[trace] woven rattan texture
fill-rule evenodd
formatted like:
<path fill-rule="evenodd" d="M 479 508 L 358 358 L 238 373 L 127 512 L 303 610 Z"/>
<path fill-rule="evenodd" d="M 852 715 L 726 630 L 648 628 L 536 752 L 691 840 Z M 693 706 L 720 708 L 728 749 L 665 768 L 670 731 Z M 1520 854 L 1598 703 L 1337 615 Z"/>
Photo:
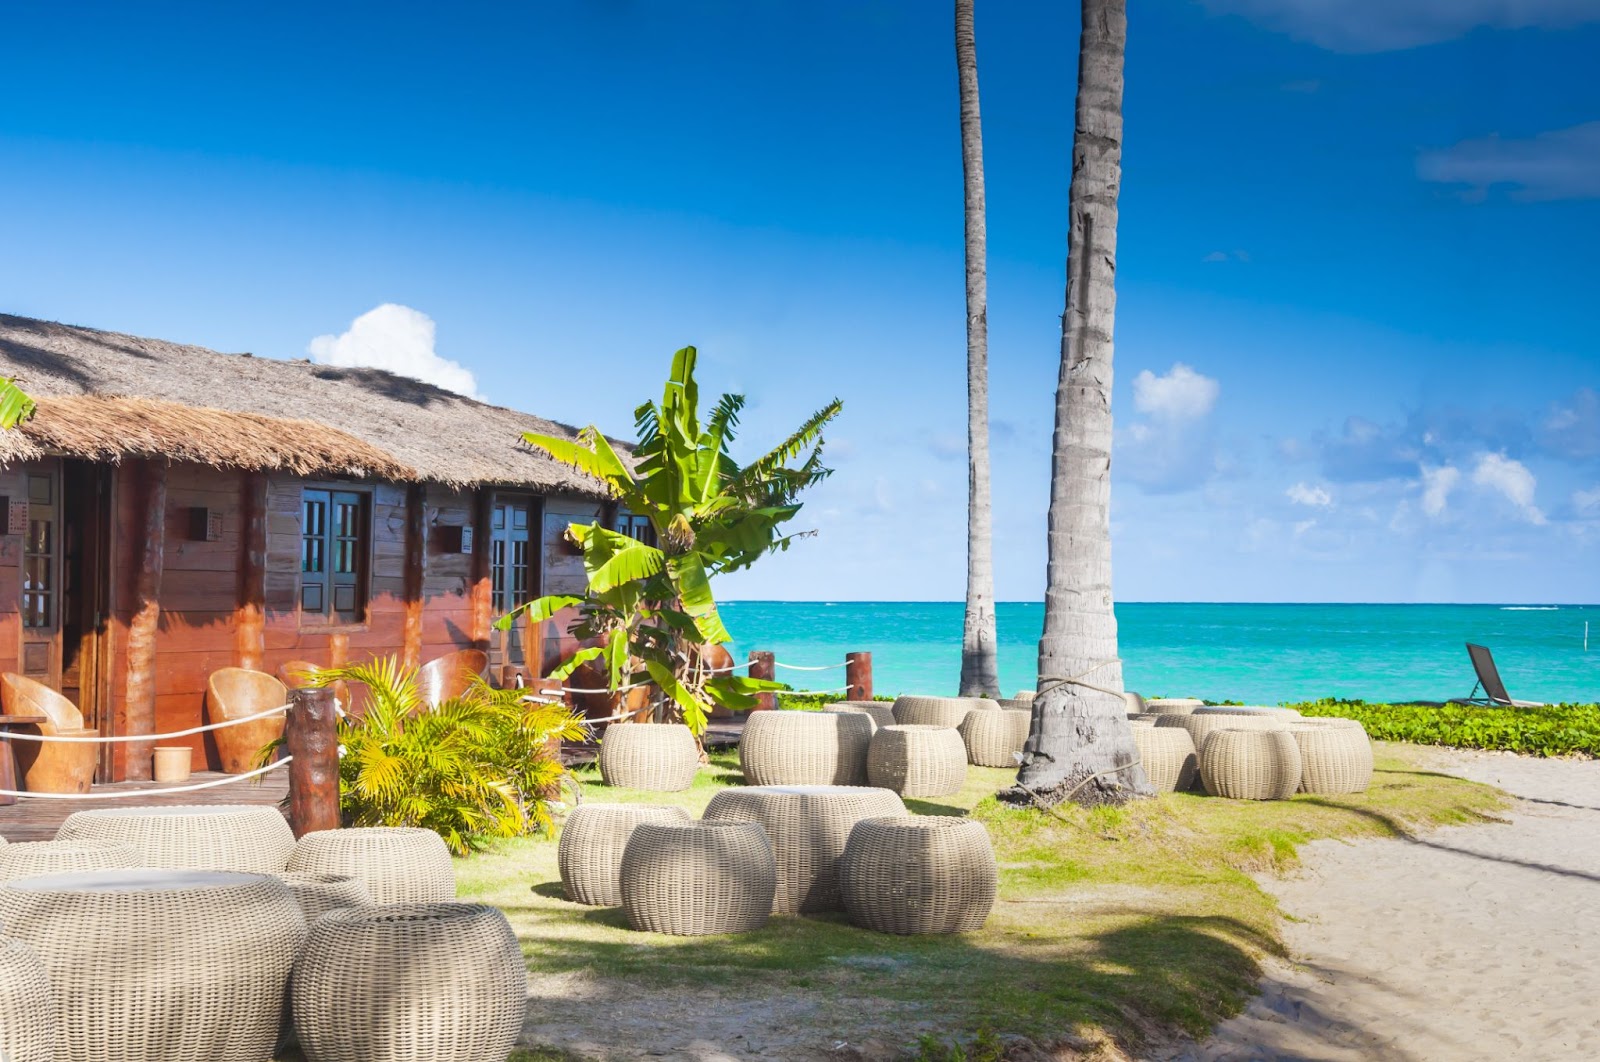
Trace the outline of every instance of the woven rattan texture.
<path fill-rule="evenodd" d="M 1155 726 L 1157 722 L 1162 716 L 1152 713 L 1137 713 L 1128 715 L 1130 725 L 1139 726 Z"/>
<path fill-rule="evenodd" d="M 773 849 L 777 873 L 773 912 L 779 914 L 810 913 L 843 909 L 838 880 L 838 866 L 853 826 L 862 819 L 906 814 L 905 806 L 898 796 L 886 789 L 865 787 L 769 787 L 725 788 L 712 798 L 704 814 L 706 820 L 758 822 L 766 832 Z"/>
<path fill-rule="evenodd" d="M 1149 713 L 1161 715 L 1183 715 L 1190 714 L 1197 709 L 1205 706 L 1203 700 L 1187 698 L 1159 698 L 1147 700 L 1145 710 Z"/>
<path fill-rule="evenodd" d="M 868 780 L 870 785 L 892 790 L 902 796 L 913 797 L 947 796 L 959 792 L 965 782 L 967 765 L 966 747 L 959 732 L 949 727 L 908 725 L 879 728 L 873 736 L 868 759 Z"/>
<path fill-rule="evenodd" d="M 25 943 L 0 937 L 0 1058 L 13 1062 L 54 1062 L 57 1038 L 55 1004 L 46 968 L 32 948 Z"/>
<path fill-rule="evenodd" d="M 1300 713 L 1297 709 L 1265 706 L 1217 705 L 1198 708 L 1193 714 L 1200 715 L 1254 715 L 1272 717 L 1283 719 L 1300 719 Z"/>
<path fill-rule="evenodd" d="M 295 844 L 286 869 L 294 873 L 348 875 L 361 879 L 376 904 L 445 902 L 456 898 L 454 870 L 448 850 L 440 837 L 431 830 L 402 827 L 365 827 L 309 832 Z"/>
<path fill-rule="evenodd" d="M 975 710 L 985 710 L 998 711 L 1000 706 L 995 700 L 980 698 L 952 698 L 903 696 L 894 701 L 893 712 L 896 723 L 903 725 L 922 725 L 959 727 L 968 712 Z"/>
<path fill-rule="evenodd" d="M 331 912 L 312 926 L 304 949 L 294 968 L 291 989 L 295 1030 L 308 1062 L 504 1062 L 511 1052 L 523 1022 L 527 996 L 526 970 L 518 940 L 502 912 L 480 904 L 440 903 L 351 908 Z"/>
<path fill-rule="evenodd" d="M 1153 725 L 1134 725 L 1133 730 L 1134 740 L 1144 769 L 1153 787 L 1159 792 L 1185 791 L 1193 788 L 1198 778 L 1198 756 L 1192 740 L 1186 730 L 1176 727 L 1157 727 Z"/>
<path fill-rule="evenodd" d="M 854 712 L 868 715 L 873 719 L 875 726 L 894 725 L 895 721 L 892 702 L 882 701 L 846 701 L 830 703 L 824 710 L 832 712 Z"/>
<path fill-rule="evenodd" d="M 776 886 L 776 867 L 771 844 L 759 823 L 713 820 L 682 823 L 656 822 L 638 824 L 625 849 L 620 873 L 623 904 L 630 925 L 637 930 L 685 936 L 746 932 L 764 926 L 772 910 Z"/>
<path fill-rule="evenodd" d="M 862 714 L 778 710 L 749 713 L 738 745 L 746 785 L 865 785 L 867 753 L 876 727 L 870 717 Z"/>
<path fill-rule="evenodd" d="M 136 867 L 140 865 L 139 855 L 135 849 L 125 844 L 93 840 L 67 841 L 20 842 L 0 849 L 0 881 L 21 878 L 90 870 Z"/>
<path fill-rule="evenodd" d="M 1331 795 L 1364 792 L 1371 783 L 1374 767 L 1372 746 L 1364 730 L 1359 727 L 1313 726 L 1298 725 L 1289 727 L 1299 747 L 1302 764 L 1302 771 L 1299 790 L 1310 794 Z"/>
<path fill-rule="evenodd" d="M 853 829 L 841 865 L 841 885 L 845 905 L 854 921 L 870 929 L 893 934 L 944 934 L 976 931 L 981 928 L 994 903 L 997 887 L 997 866 L 988 834 L 982 824 L 970 819 L 940 816 L 910 816 L 863 820 Z"/>
<path fill-rule="evenodd" d="M 126 844 L 138 851 L 141 866 L 176 869 L 207 869 L 269 874 L 283 871 L 295 841 L 287 822 L 276 807 L 227 805 L 199 805 L 191 806 L 96 809 L 72 813 L 57 831 L 56 840 L 98 840 Z"/>
<path fill-rule="evenodd" d="M 0 921 L 8 935 L 31 945 L 46 966 L 55 995 L 58 1043 L 55 1062 L 263 1062 L 274 1050 L 289 971 L 305 936 L 305 923 L 286 885 L 272 876 L 248 874 L 200 875 L 184 871 L 112 870 L 13 881 L 0 886 Z M 67 884 L 87 881 L 144 882 L 144 887 L 88 889 Z M 191 883 L 197 876 L 213 879 L 204 885 Z"/>
<path fill-rule="evenodd" d="M 1167 715 L 1159 717 L 1156 722 L 1157 728 L 1178 727 L 1187 730 L 1197 750 L 1203 750 L 1206 738 L 1215 731 L 1227 728 L 1236 729 L 1284 729 L 1291 720 L 1259 715 L 1186 714 L 1182 715 Z"/>
<path fill-rule="evenodd" d="M 361 878 L 348 874 L 286 872 L 277 876 L 288 886 L 308 925 L 330 911 L 350 907 L 369 907 L 375 904 L 371 891 Z"/>
<path fill-rule="evenodd" d="M 1027 738 L 1027 729 L 1032 712 L 1004 709 L 996 712 L 982 711 L 969 711 L 958 729 L 965 745 L 968 762 L 974 765 L 993 767 L 1013 767 L 1017 764 L 1012 753 L 1020 753 Z"/>
<path fill-rule="evenodd" d="M 1282 800 L 1293 796 L 1300 784 L 1302 763 L 1295 735 L 1285 729 L 1223 729 L 1212 732 L 1206 739 L 1200 753 L 1200 771 L 1205 790 L 1215 796 L 1245 800 Z"/>
<path fill-rule="evenodd" d="M 1292 721 L 1294 726 L 1307 726 L 1357 729 L 1365 733 L 1364 727 L 1358 720 L 1342 717 L 1304 717 Z"/>
<path fill-rule="evenodd" d="M 616 906 L 622 903 L 620 872 L 623 853 L 635 827 L 643 821 L 688 821 L 689 815 L 684 808 L 654 805 L 586 804 L 571 812 L 562 828 L 558 849 L 558 864 L 565 894 L 570 901 L 593 906 Z"/>
<path fill-rule="evenodd" d="M 603 783 L 609 786 L 660 792 L 682 791 L 691 787 L 699 767 L 699 751 L 689 727 L 678 724 L 649 724 L 627 723 L 607 727 L 600 747 L 599 760 Z"/>

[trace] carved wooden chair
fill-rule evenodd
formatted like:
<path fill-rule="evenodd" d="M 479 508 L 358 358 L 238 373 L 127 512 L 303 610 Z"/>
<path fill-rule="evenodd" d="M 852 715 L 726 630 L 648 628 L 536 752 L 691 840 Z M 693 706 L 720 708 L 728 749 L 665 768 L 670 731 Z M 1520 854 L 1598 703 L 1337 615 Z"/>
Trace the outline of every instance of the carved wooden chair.
<path fill-rule="evenodd" d="M 433 708 L 445 701 L 462 696 L 470 687 L 474 679 L 485 677 L 488 669 L 488 655 L 480 650 L 468 649 L 454 652 L 428 662 L 419 669 L 417 679 L 418 691 L 426 707 Z"/>
<path fill-rule="evenodd" d="M 288 690 L 284 683 L 268 673 L 229 666 L 213 672 L 209 678 L 206 702 L 208 721 L 214 723 L 251 716 L 288 703 Z M 282 735 L 285 727 L 285 715 L 281 713 L 246 723 L 211 731 L 225 773 L 240 774 L 253 769 L 261 749 Z"/>
<path fill-rule="evenodd" d="M 12 741 L 13 748 L 23 789 L 35 792 L 66 793 L 88 793 L 96 767 L 99 744 L 87 742 L 50 742 Z M 5 714 L 48 717 L 49 722 L 21 729 L 47 736 L 95 737 L 99 731 L 84 728 L 82 713 L 68 698 L 40 682 L 12 673 L 0 674 L 0 703 Z"/>

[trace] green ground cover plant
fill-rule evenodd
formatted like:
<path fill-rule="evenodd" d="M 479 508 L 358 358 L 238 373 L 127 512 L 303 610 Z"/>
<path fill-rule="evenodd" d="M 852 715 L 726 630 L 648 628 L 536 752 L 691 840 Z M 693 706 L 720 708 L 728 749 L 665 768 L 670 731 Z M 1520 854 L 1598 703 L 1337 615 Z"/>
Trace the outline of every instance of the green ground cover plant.
<path fill-rule="evenodd" d="M 1454 704 L 1400 704 L 1370 703 L 1358 700 L 1327 699 L 1287 705 L 1307 716 L 1344 716 L 1360 720 L 1373 739 L 1476 749 L 1506 751 L 1539 756 L 1569 756 L 1600 757 L 1600 704 L 1565 704 L 1533 708 L 1494 707 Z"/>
<path fill-rule="evenodd" d="M 809 1057 L 818 1041 L 879 1045 L 844 1058 L 987 1058 L 994 1043 L 1068 1044 L 1087 1057 L 1121 1058 L 1121 1050 L 1182 1033 L 1201 1034 L 1249 1000 L 1264 956 L 1282 954 L 1277 907 L 1251 876 L 1294 866 L 1299 846 L 1312 839 L 1400 835 L 1439 825 L 1485 821 L 1508 803 L 1493 789 L 1417 768 L 1400 749 L 1382 749 L 1373 786 L 1366 794 L 1255 804 L 1178 793 L 1113 809 L 1059 808 L 1059 817 L 1001 805 L 992 796 L 1013 780 L 1010 771 L 972 768 L 960 795 L 907 803 L 914 813 L 971 816 L 989 827 L 1001 871 L 999 902 L 982 932 L 959 937 L 896 938 L 859 930 L 840 916 L 774 919 L 763 931 L 730 937 L 675 938 L 631 932 L 621 910 L 579 907 L 562 898 L 554 838 L 526 837 L 505 841 L 457 867 L 462 898 L 495 904 L 507 913 L 522 940 L 531 978 L 535 1023 L 572 1033 L 549 1036 L 548 1058 L 595 1058 L 572 1046 L 715 1038 L 714 1021 L 736 1021 L 797 1038 L 788 1055 Z M 691 789 L 673 795 L 604 788 L 592 767 L 578 770 L 586 802 L 671 803 L 698 815 L 718 789 L 742 782 L 734 753 L 716 752 Z M 616 1014 L 653 1014 L 621 1028 L 596 1000 L 617 1000 Z"/>

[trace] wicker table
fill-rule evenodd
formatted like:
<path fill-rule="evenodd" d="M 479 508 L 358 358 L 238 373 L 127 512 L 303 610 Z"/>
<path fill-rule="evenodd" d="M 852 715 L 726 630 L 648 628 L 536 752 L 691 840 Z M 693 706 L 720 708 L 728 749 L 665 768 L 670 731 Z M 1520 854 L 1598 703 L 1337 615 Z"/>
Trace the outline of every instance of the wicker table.
<path fill-rule="evenodd" d="M 307 832 L 294 845 L 285 869 L 297 874 L 348 875 L 361 880 L 377 904 L 449 902 L 457 897 L 454 870 L 448 849 L 438 834 L 430 830 L 412 827 L 357 827 Z"/>
<path fill-rule="evenodd" d="M 58 830 L 57 840 L 99 840 L 127 844 L 138 852 L 143 866 L 157 868 L 232 871 L 267 875 L 284 871 L 295 840 L 284 816 L 274 807 L 231 805 L 193 805 L 189 806 L 151 806 L 96 809 L 72 813 Z"/>
<path fill-rule="evenodd" d="M 51 721 L 45 716 L 0 715 L 0 790 L 18 790 L 15 758 L 11 741 L 2 738 L 8 727 L 46 724 Z M 15 804 L 17 797 L 0 794 L 0 806 L 9 806 Z"/>
<path fill-rule="evenodd" d="M 15 880 L 0 885 L 0 919 L 8 936 L 31 946 L 44 966 L 54 993 L 58 1040 L 54 1062 L 260 1062 L 273 1054 L 289 972 L 305 936 L 305 923 L 286 885 L 271 876 L 217 871 L 116 869 Z"/>

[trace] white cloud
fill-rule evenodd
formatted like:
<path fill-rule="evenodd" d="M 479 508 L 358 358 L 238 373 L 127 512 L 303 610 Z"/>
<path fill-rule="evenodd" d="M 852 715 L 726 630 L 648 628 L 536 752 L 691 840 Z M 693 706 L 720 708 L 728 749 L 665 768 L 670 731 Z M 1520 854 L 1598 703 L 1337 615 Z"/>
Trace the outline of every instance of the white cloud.
<path fill-rule="evenodd" d="M 1217 381 L 1196 372 L 1186 364 L 1180 362 L 1174 364 L 1167 374 L 1158 377 L 1147 369 L 1140 372 L 1134 380 L 1135 409 L 1155 419 L 1176 422 L 1196 420 L 1208 414 L 1215 404 L 1220 388 Z"/>
<path fill-rule="evenodd" d="M 1315 487 L 1309 486 L 1303 482 L 1299 482 L 1285 490 L 1286 497 L 1293 503 L 1315 508 L 1324 508 L 1332 505 L 1332 496 L 1327 490 L 1319 486 Z"/>
<path fill-rule="evenodd" d="M 1533 524 L 1544 524 L 1546 519 L 1542 511 L 1533 504 L 1536 487 L 1536 478 L 1521 462 L 1507 457 L 1502 453 L 1486 453 L 1480 456 L 1472 476 L 1473 483 L 1481 488 L 1498 493 L 1518 509 L 1522 516 Z"/>
<path fill-rule="evenodd" d="M 1566 27 L 1600 18 L 1600 7 L 1591 0 L 1202 0 L 1202 5 L 1215 14 L 1237 14 L 1266 27 L 1337 52 L 1375 52 L 1409 48 L 1454 39 L 1481 25 L 1502 29 Z"/>
<path fill-rule="evenodd" d="M 1573 493 L 1572 498 L 1573 507 L 1579 512 L 1586 515 L 1592 513 L 1600 516 L 1600 484 L 1587 490 L 1578 490 Z"/>
<path fill-rule="evenodd" d="M 1451 466 L 1433 468 L 1423 465 L 1421 469 L 1423 489 L 1421 504 L 1424 513 L 1431 517 L 1439 517 L 1445 512 L 1450 494 L 1458 484 L 1460 479 L 1460 470 Z"/>
<path fill-rule="evenodd" d="M 1544 132 L 1527 139 L 1503 139 L 1497 134 L 1460 142 L 1451 147 L 1421 154 L 1416 165 L 1419 177 L 1425 181 L 1466 186 L 1465 198 L 1481 201 L 1495 185 L 1511 186 L 1511 198 L 1526 201 L 1543 201 L 1600 198 L 1600 121 L 1592 121 L 1564 129 Z"/>
<path fill-rule="evenodd" d="M 314 361 L 334 366 L 375 368 L 436 385 L 442 389 L 480 399 L 474 374 L 457 362 L 440 356 L 435 349 L 435 323 L 427 314 L 403 305 L 385 303 L 357 317 L 348 330 L 339 335 L 321 335 L 312 339 L 307 349 Z"/>

